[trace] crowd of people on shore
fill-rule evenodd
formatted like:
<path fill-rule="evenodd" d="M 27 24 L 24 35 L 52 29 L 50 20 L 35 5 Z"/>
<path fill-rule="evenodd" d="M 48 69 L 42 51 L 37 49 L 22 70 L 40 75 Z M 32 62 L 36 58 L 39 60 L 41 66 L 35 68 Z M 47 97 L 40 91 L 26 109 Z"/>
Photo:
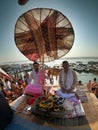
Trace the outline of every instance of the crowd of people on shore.
<path fill-rule="evenodd" d="M 94 93 L 97 98 L 98 98 L 98 83 L 95 77 L 92 82 L 90 79 L 87 85 L 88 91 Z"/>
<path fill-rule="evenodd" d="M 23 94 L 24 90 L 24 89 L 28 83 L 29 75 L 29 74 L 30 73 L 26 72 L 25 71 L 24 76 L 20 75 L 17 74 L 11 77 L 11 80 L 5 77 L 4 76 L 0 77 L 0 91 L 5 97 L 8 102 L 10 102 L 14 100 Z"/>

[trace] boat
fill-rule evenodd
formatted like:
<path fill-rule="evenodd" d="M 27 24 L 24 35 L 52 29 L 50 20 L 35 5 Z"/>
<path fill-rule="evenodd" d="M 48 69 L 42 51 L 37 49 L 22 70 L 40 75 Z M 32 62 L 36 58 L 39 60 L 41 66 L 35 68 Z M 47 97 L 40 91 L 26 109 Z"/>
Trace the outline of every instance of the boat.
<path fill-rule="evenodd" d="M 54 130 L 60 130 L 58 129 L 66 130 L 64 129 L 71 130 L 71 129 L 78 130 L 93 130 L 97 130 L 98 126 L 98 100 L 94 94 L 90 92 L 88 92 L 88 90 L 82 87 L 81 91 L 79 91 L 80 93 L 80 97 L 84 113 L 84 115 L 79 116 L 71 118 L 51 118 L 49 117 L 45 118 L 46 115 L 42 113 L 44 112 L 37 113 L 35 107 L 36 102 L 38 99 L 38 98 L 35 100 L 33 105 L 29 105 L 28 105 L 26 101 L 27 101 L 28 96 L 27 95 L 23 95 L 21 96 L 10 104 L 10 105 L 14 110 L 15 114 L 19 117 L 23 119 L 25 119 L 25 121 L 29 121 L 33 123 L 31 124 L 37 124 L 35 125 L 39 126 L 39 130 L 41 130 L 41 127 L 46 127 L 48 129 L 50 128 Z M 31 109 L 32 107 L 33 106 L 33 109 Z M 22 124 L 21 124 L 21 125 L 25 126 Z M 29 128 L 27 129 L 29 130 Z M 33 128 L 31 129 L 33 130 Z M 34 130 L 36 130 L 35 128 Z"/>

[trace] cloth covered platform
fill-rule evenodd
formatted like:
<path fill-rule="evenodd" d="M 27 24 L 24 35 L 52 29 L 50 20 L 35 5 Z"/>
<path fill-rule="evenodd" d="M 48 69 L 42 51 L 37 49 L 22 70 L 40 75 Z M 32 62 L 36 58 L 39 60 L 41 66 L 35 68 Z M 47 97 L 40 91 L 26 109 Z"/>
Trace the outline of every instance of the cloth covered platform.
<path fill-rule="evenodd" d="M 50 111 L 46 112 L 48 111 L 43 111 L 43 110 L 42 108 L 42 112 L 40 108 L 38 110 L 37 106 L 39 101 L 39 97 L 34 104 L 32 106 L 32 110 L 33 114 L 40 115 L 38 116 L 47 117 L 45 118 L 49 117 L 52 118 L 50 117 L 64 119 L 69 118 L 73 118 L 81 116 L 85 116 L 85 114 L 81 101 L 76 99 L 77 98 L 73 97 L 71 98 L 66 100 L 65 103 L 67 103 L 66 106 L 67 108 L 72 106 L 72 109 L 74 110 L 70 111 L 66 110 L 62 111 L 61 110 L 56 112 L 57 111 L 53 112 L 55 111 L 52 111 L 48 112 Z"/>
<path fill-rule="evenodd" d="M 87 102 L 83 102 L 82 105 L 85 113 L 85 116 L 78 116 L 78 117 L 74 117 L 74 118 L 65 118 L 61 120 L 60 118 L 59 119 L 57 118 L 57 119 L 50 121 L 48 119 L 46 120 L 46 119 L 40 119 L 43 118 L 43 116 L 39 116 L 34 114 L 30 114 L 28 115 L 28 114 L 25 114 L 23 113 L 24 111 L 23 111 L 27 104 L 26 104 L 26 97 L 28 97 L 28 96 L 21 96 L 21 99 L 22 97 L 25 97 L 24 99 L 22 99 L 22 102 L 20 103 L 18 102 L 18 100 L 16 100 L 16 102 L 14 101 L 15 104 L 11 103 L 11 105 L 14 105 L 17 104 L 17 102 L 18 102 L 18 104 L 19 105 L 18 108 L 16 108 L 16 105 L 15 108 L 17 109 L 15 110 L 15 114 L 20 117 L 20 118 L 17 119 L 21 119 L 22 118 L 25 121 L 26 120 L 26 122 L 31 121 L 32 123 L 35 124 L 34 127 L 35 125 L 38 125 L 38 127 L 37 128 L 35 127 L 35 128 L 33 128 L 33 126 L 32 126 L 32 130 L 34 129 L 34 130 L 40 130 L 45 128 L 42 128 L 44 126 L 46 127 L 45 130 L 47 130 L 48 128 L 49 130 L 65 130 L 66 128 L 67 130 L 97 130 L 98 129 L 98 100 L 93 93 L 86 92 L 87 99 L 88 101 Z M 19 129 L 19 130 L 25 130 L 26 128 L 24 126 L 22 128 L 21 123 L 24 123 L 21 121 L 21 123 L 20 124 L 16 126 L 18 130 Z M 6 129 L 6 130 L 15 130 L 15 129 L 12 129 L 12 125 L 10 124 L 10 127 L 9 127 L 10 129 Z M 20 127 L 20 129 L 19 129 L 19 125 L 20 125 L 21 127 Z M 16 125 L 16 123 L 14 123 Z M 15 127 L 13 126 L 13 128 Z M 28 128 L 30 128 L 29 126 Z M 49 127 L 47 128 L 47 127 Z M 19 99 L 20 99 L 20 98 Z M 20 104 L 20 105 L 19 104 Z M 13 106 L 12 106 L 13 107 Z M 39 113 L 38 113 L 39 114 Z M 93 114 L 92 114 L 93 113 Z M 42 127 L 41 126 L 42 126 Z M 24 128 L 24 129 L 23 129 Z M 50 128 L 50 129 L 49 129 Z"/>

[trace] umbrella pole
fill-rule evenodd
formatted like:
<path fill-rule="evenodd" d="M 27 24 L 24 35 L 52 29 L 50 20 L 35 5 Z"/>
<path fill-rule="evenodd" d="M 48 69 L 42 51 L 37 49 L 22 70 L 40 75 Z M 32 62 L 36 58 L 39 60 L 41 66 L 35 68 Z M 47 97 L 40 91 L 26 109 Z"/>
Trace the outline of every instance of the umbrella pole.
<path fill-rule="evenodd" d="M 44 90 L 44 62 L 42 62 L 42 94 L 45 95 Z"/>
<path fill-rule="evenodd" d="M 43 50 L 42 59 L 42 94 L 45 95 L 44 86 L 44 77 L 45 79 L 44 74 L 44 48 L 43 46 Z"/>

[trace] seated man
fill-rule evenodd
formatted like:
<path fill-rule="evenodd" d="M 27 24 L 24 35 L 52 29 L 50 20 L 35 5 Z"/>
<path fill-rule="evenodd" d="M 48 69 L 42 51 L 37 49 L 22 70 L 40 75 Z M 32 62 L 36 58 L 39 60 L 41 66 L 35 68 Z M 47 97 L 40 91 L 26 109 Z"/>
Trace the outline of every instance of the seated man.
<path fill-rule="evenodd" d="M 39 63 L 35 62 L 33 64 L 33 71 L 30 73 L 29 78 L 29 83 L 25 88 L 25 94 L 34 95 L 38 95 L 36 94 L 41 95 L 42 94 L 42 90 L 43 88 L 42 87 L 44 86 L 41 86 L 45 84 L 45 78 L 48 78 L 47 74 L 46 76 L 44 72 L 43 74 L 43 72 L 39 67 Z M 33 83 L 32 81 L 33 79 Z"/>
<path fill-rule="evenodd" d="M 75 92 L 74 92 L 77 82 L 77 76 L 74 70 L 73 70 L 69 67 L 69 63 L 67 61 L 63 61 L 62 66 L 63 67 L 60 72 L 59 77 L 59 83 L 60 89 L 55 93 L 58 95 L 64 98 L 69 98 L 75 95 Z"/>
<path fill-rule="evenodd" d="M 0 130 L 3 130 L 11 121 L 13 117 L 13 112 L 9 105 L 8 104 L 8 103 L 5 98 L 3 94 L 0 92 Z"/>

